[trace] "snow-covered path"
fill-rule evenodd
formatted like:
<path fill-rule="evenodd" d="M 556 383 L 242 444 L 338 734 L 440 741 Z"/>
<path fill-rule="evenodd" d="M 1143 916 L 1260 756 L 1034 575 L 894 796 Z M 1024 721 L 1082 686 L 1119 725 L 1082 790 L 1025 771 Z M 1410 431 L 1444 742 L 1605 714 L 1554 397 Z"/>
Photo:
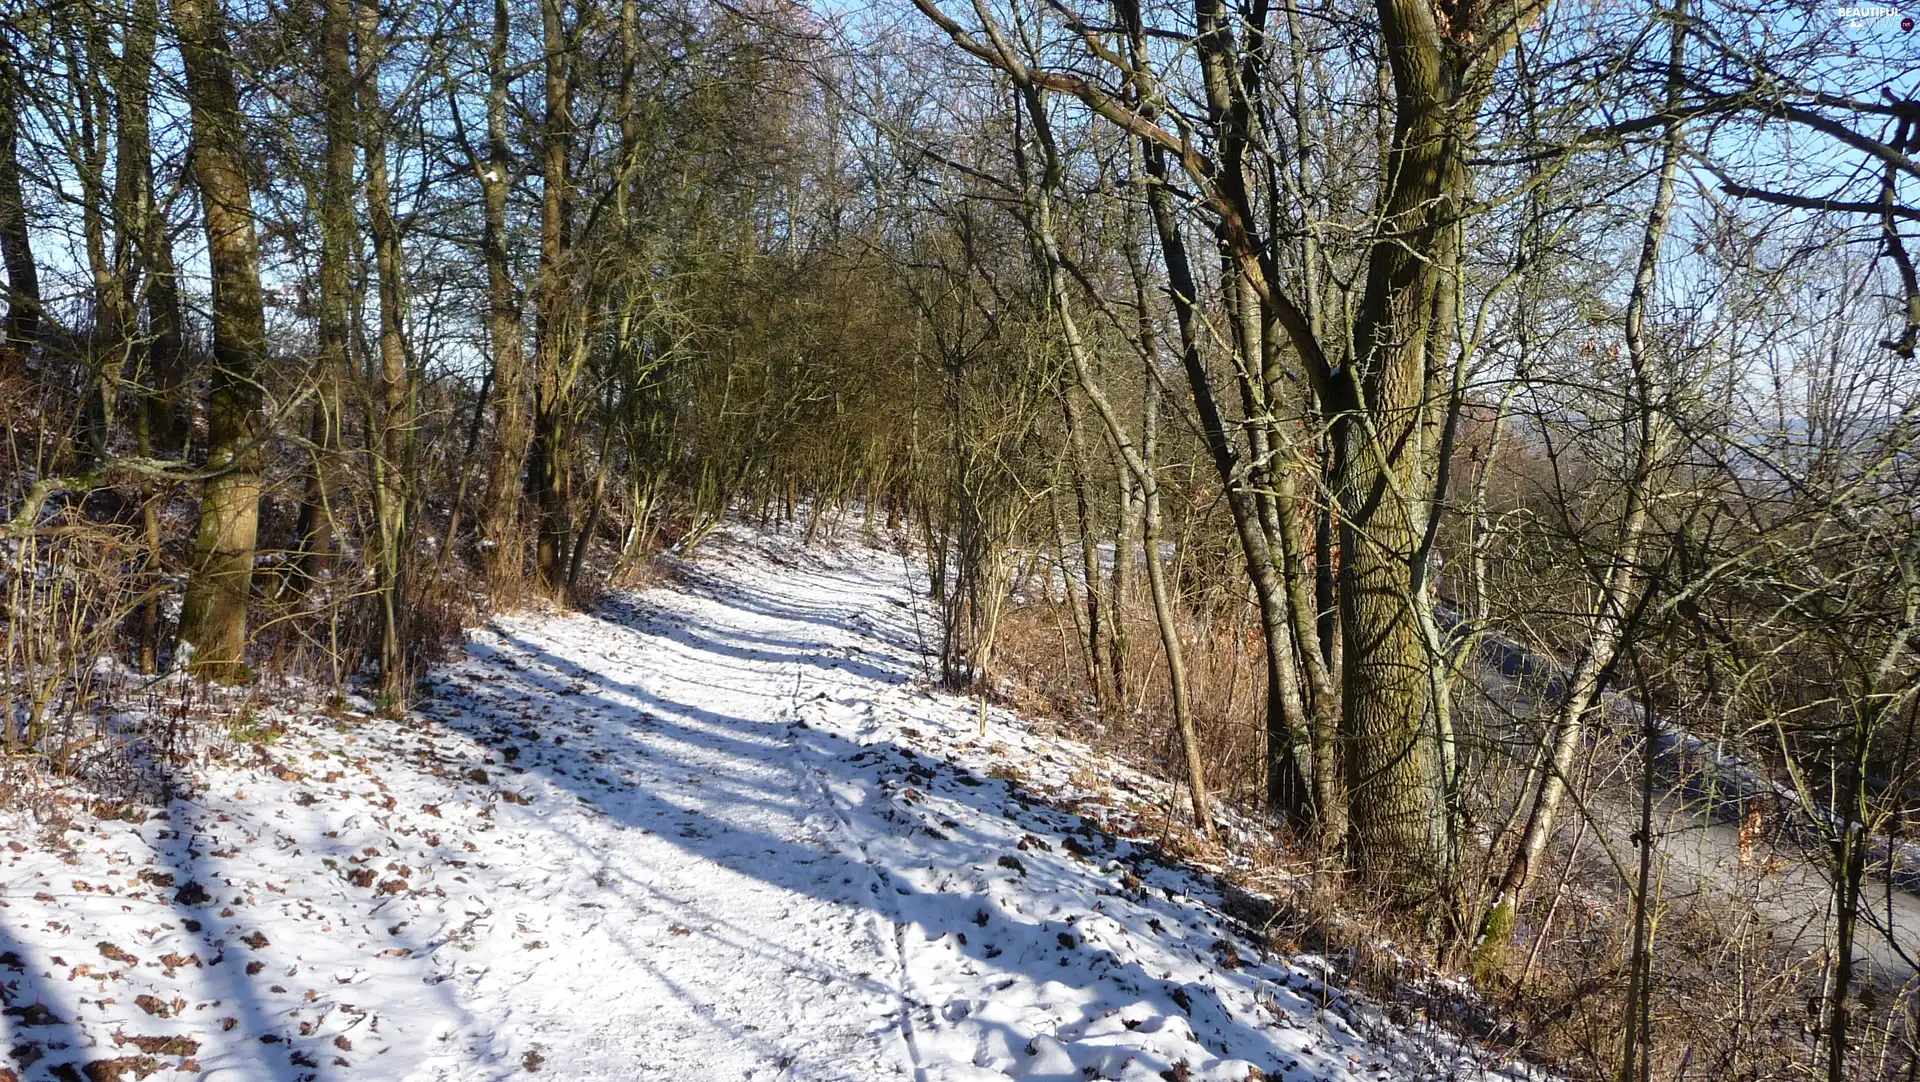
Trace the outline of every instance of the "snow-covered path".
<path fill-rule="evenodd" d="M 984 738 L 968 703 L 926 692 L 906 566 L 897 555 L 851 545 L 819 552 L 735 528 L 675 568 L 675 581 L 586 614 L 500 618 L 474 634 L 463 659 L 435 671 L 424 707 L 402 720 L 270 710 L 285 731 L 195 775 L 196 794 L 141 822 L 11 823 L 0 900 L 0 994 L 7 1049 L 0 1079 L 199 1077 L 210 1079 L 819 1079 L 1386 1079 L 1480 1077 L 1482 1055 L 1431 1033 L 1402 1032 L 1378 1009 L 1322 983 L 1310 960 L 1267 957 L 1221 911 L 1217 884 L 1093 826 L 1149 813 L 1156 786 L 1128 770 L 996 713 Z"/>

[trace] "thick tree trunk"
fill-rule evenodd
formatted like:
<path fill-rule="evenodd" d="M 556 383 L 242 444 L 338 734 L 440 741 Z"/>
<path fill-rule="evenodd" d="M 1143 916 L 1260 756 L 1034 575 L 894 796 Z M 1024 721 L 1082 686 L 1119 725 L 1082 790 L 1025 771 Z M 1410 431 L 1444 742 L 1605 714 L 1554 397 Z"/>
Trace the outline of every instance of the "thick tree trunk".
<path fill-rule="evenodd" d="M 533 431 L 528 466 L 528 493 L 538 513 L 535 566 L 544 589 L 556 595 L 564 590 L 572 534 L 570 437 L 572 369 L 576 363 L 573 346 L 577 331 L 577 314 L 573 311 L 569 153 L 573 136 L 571 54 L 560 0 L 542 0 L 543 34 L 546 46 L 545 109 L 542 136 L 543 194 L 541 212 L 540 290 L 535 361 Z"/>
<path fill-rule="evenodd" d="M 173 9 L 189 96 L 194 170 L 204 209 L 212 290 L 213 366 L 208 403 L 209 431 L 207 467 L 220 472 L 206 481 L 178 638 L 182 649 L 191 651 L 192 670 L 216 679 L 237 680 L 245 678 L 246 626 L 261 490 L 256 443 L 262 429 L 260 376 L 265 356 L 265 324 L 259 272 L 259 249 L 251 203 L 238 94 L 231 70 L 219 0 L 174 0 Z"/>
<path fill-rule="evenodd" d="M 0 50 L 0 262 L 4 262 L 7 278 L 7 313 L 4 327 L 9 348 L 24 351 L 39 340 L 40 293 L 17 155 L 20 105 L 18 91 L 19 73 L 4 52 Z"/>
<path fill-rule="evenodd" d="M 1368 255 L 1365 290 L 1354 324 L 1355 364 L 1327 378 L 1335 446 L 1334 481 L 1340 516 L 1340 614 L 1343 642 L 1343 722 L 1353 851 L 1360 870 L 1389 878 L 1404 897 L 1431 897 L 1443 890 L 1452 871 L 1453 823 L 1442 766 L 1446 725 L 1445 681 L 1436 679 L 1429 635 L 1433 602 L 1425 556 L 1426 527 L 1435 501 L 1443 377 L 1453 363 L 1451 337 L 1463 217 L 1472 193 L 1465 149 L 1472 133 L 1475 94 L 1463 90 L 1454 41 L 1442 41 L 1431 11 L 1417 0 L 1380 0 L 1395 97 L 1394 123 L 1383 173 L 1390 181 L 1379 204 L 1383 230 Z"/>
<path fill-rule="evenodd" d="M 489 52 L 489 89 L 487 103 L 487 157 L 483 166 L 476 162 L 481 181 L 484 207 L 483 252 L 487 271 L 488 325 L 493 361 L 494 448 L 489 462 L 481 531 L 488 545 L 484 559 L 490 581 L 497 588 L 522 574 L 522 554 L 520 536 L 521 477 L 526 464 L 529 440 L 526 411 L 527 393 L 521 294 L 513 279 L 507 239 L 507 210 L 513 165 L 507 127 L 509 73 L 510 11 L 507 0 L 495 0 L 493 26 Z"/>

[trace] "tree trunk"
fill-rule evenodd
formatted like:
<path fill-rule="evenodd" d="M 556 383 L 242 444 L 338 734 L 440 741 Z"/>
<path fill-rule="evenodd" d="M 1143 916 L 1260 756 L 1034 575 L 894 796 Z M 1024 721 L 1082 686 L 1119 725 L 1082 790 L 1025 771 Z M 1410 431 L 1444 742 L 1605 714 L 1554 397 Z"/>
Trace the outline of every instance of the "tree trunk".
<path fill-rule="evenodd" d="M 1106 614 L 1102 596 L 1105 583 L 1100 567 L 1089 489 L 1087 447 L 1078 407 L 1070 387 L 1062 387 L 1059 393 L 1068 440 L 1068 463 L 1079 541 L 1079 561 L 1086 621 L 1083 627 L 1089 679 L 1101 714 L 1111 714 L 1116 701 L 1109 684 L 1106 659 L 1107 633 L 1103 625 Z"/>
<path fill-rule="evenodd" d="M 40 297 L 36 265 L 31 248 L 30 231 L 17 156 L 20 104 L 18 90 L 20 75 L 4 51 L 0 51 L 0 261 L 4 262 L 7 278 L 7 313 L 4 327 L 9 348 L 22 352 L 32 347 L 39 339 Z"/>
<path fill-rule="evenodd" d="M 1055 228 L 1053 192 L 1061 173 L 1042 96 L 1030 86 L 1023 97 L 1044 153 L 1042 174 L 1037 185 L 1028 185 L 1030 235 L 1045 277 L 1078 385 L 1092 404 L 1114 453 L 1141 489 L 1145 500 L 1143 527 L 1147 572 L 1156 618 L 1168 666 L 1169 688 L 1176 729 L 1182 745 L 1196 827 L 1210 837 L 1214 828 L 1202 754 L 1190 708 L 1183 649 L 1179 639 L 1173 605 L 1160 556 L 1159 492 L 1154 464 L 1157 430 L 1157 400 L 1149 384 L 1143 416 L 1141 444 L 1138 451 L 1093 371 L 1093 355 L 1074 317 Z M 1062 388 L 1074 456 L 1084 458 L 1084 445 L 1068 388 Z M 1099 588 L 1098 564 L 1086 556 L 1087 540 L 1083 534 L 1082 544 L 1090 594 Z M 1152 365 L 1151 335 L 1142 325 L 1140 347 L 1143 364 Z M 1117 531 L 1117 545 L 1129 544 L 1125 528 Z M 1024 171 L 1024 153 L 1017 142 L 1013 150 Z M 1087 641 L 1098 644 L 1098 634 L 1090 627 Z M 1089 602 L 1090 621 L 1099 611 Z M 1097 683 L 1100 673 L 1097 663 L 1093 671 Z"/>
<path fill-rule="evenodd" d="M 1117 704 L 1124 710 L 1128 684 L 1129 642 L 1127 626 L 1128 599 L 1133 590 L 1134 564 L 1140 518 L 1143 512 L 1137 482 L 1124 469 L 1116 480 L 1115 497 L 1115 550 L 1113 567 L 1109 577 L 1111 606 L 1109 618 L 1110 637 L 1108 653 L 1113 690 Z"/>
<path fill-rule="evenodd" d="M 246 167 L 246 151 L 237 89 L 232 75 L 219 0 L 174 0 L 173 9 L 189 96 L 194 170 L 204 209 L 212 290 L 213 367 L 208 403 L 208 468 L 220 472 L 206 481 L 178 638 L 181 649 L 191 651 L 191 670 L 215 679 L 235 681 L 246 678 L 247 615 L 261 492 L 256 443 L 262 427 L 260 377 L 265 357 L 265 324 L 259 272 L 259 250 Z"/>
<path fill-rule="evenodd" d="M 1666 422 L 1660 415 L 1660 385 L 1645 339 L 1646 306 L 1650 303 L 1673 202 L 1680 150 L 1680 122 L 1667 124 L 1661 160 L 1625 316 L 1625 337 L 1633 378 L 1631 392 L 1634 457 L 1629 466 L 1622 523 L 1607 578 L 1599 584 L 1595 604 L 1587 615 L 1589 633 L 1550 728 L 1550 755 L 1527 786 L 1536 793 L 1520 839 L 1505 869 L 1493 901 L 1481 922 L 1474 955 L 1477 967 L 1492 964 L 1510 941 L 1520 901 L 1548 840 L 1584 730 L 1584 718 L 1599 693 L 1638 608 L 1639 565 L 1655 490 L 1655 474 L 1667 443 Z M 1675 4 L 1668 90 L 1668 108 L 1677 110 L 1683 89 L 1680 66 L 1684 58 L 1686 0 Z"/>
<path fill-rule="evenodd" d="M 76 170 L 81 199 L 80 218 L 88 267 L 93 281 L 92 326 L 83 348 L 90 385 L 79 428 L 78 459 L 89 464 L 105 461 L 110 455 L 107 443 L 132 338 L 124 339 L 119 266 L 107 236 L 107 217 L 119 204 L 110 204 L 106 178 L 109 142 L 117 127 L 114 104 L 101 78 L 102 71 L 119 67 L 94 12 L 83 9 L 77 12 L 80 21 L 68 38 L 67 73 L 78 130 L 71 162 Z M 123 193 L 117 179 L 112 190 L 114 198 Z"/>
<path fill-rule="evenodd" d="M 149 219 L 145 254 L 150 261 L 146 291 L 148 329 L 147 362 L 150 370 L 149 423 L 154 449 L 164 455 L 185 457 L 193 432 L 181 394 L 188 381 L 189 360 L 169 223 L 157 209 Z M 143 0 L 143 6 L 157 18 L 153 0 Z"/>
<path fill-rule="evenodd" d="M 298 549 L 291 584 L 304 592 L 327 573 L 332 561 L 332 475 L 343 452 L 341 386 L 352 366 L 350 351 L 352 292 L 350 277 L 356 239 L 354 206 L 355 94 L 351 38 L 354 17 L 349 0 L 323 0 L 319 43 L 325 148 L 317 218 L 320 237 L 319 276 L 318 355 L 312 374 L 316 385 L 307 423 L 311 457 L 296 532 Z"/>
<path fill-rule="evenodd" d="M 1284 692 L 1296 680 L 1282 586 L 1254 508 L 1242 466 L 1228 438 L 1199 344 L 1198 314 L 1194 311 L 1195 286 L 1185 247 L 1165 189 L 1166 172 L 1159 147 L 1146 147 L 1149 203 L 1168 273 L 1180 336 L 1182 362 L 1210 459 L 1222 481 L 1244 560 L 1258 603 L 1264 641 L 1268 688 L 1264 721 L 1267 740 L 1267 801 L 1270 808 L 1304 829 L 1314 820 L 1311 797 L 1295 750 L 1305 720 L 1292 712 L 1295 701 Z"/>
<path fill-rule="evenodd" d="M 392 213 L 387 158 L 385 108 L 379 93 L 379 69 L 385 53 L 377 5 L 362 0 L 357 11 L 361 61 L 359 76 L 359 130 L 365 158 L 368 217 L 373 242 L 379 301 L 378 369 L 375 373 L 369 444 L 377 535 L 375 574 L 380 617 L 380 668 L 382 693 L 396 709 L 405 697 L 407 624 L 404 597 L 404 556 L 408 535 L 408 479 L 411 473 L 411 390 L 404 332 L 404 308 L 400 240 Z"/>
<path fill-rule="evenodd" d="M 571 468 L 570 455 L 571 389 L 577 314 L 573 311 L 570 222 L 569 157 L 572 138 L 571 49 L 559 0 L 542 0 L 543 33 L 546 48 L 545 109 L 542 137 L 543 194 L 541 212 L 540 292 L 535 361 L 533 432 L 528 467 L 528 493 L 538 513 L 536 568 L 543 587 L 556 595 L 564 589 L 571 538 Z"/>
<path fill-rule="evenodd" d="M 492 35 L 489 52 L 489 89 L 487 103 L 487 154 L 485 164 L 474 163 L 481 180 L 484 208 L 483 247 L 487 273 L 489 339 L 493 355 L 494 447 L 488 469 L 481 533 L 489 544 L 484 560 L 490 581 L 496 589 L 522 573 L 519 525 L 521 478 L 528 452 L 524 342 L 520 292 L 513 279 L 507 237 L 507 208 L 511 185 L 512 158 L 508 135 L 510 11 L 507 0 L 495 0 Z"/>
<path fill-rule="evenodd" d="M 1435 679 L 1426 631 L 1433 603 L 1423 545 L 1435 489 L 1444 376 L 1453 362 L 1451 341 L 1461 225 L 1472 191 L 1466 155 L 1477 94 L 1462 89 L 1452 39 L 1443 40 L 1430 10 L 1415 0 L 1381 0 L 1395 100 L 1394 124 L 1383 175 L 1391 180 L 1381 199 L 1382 233 L 1367 256 L 1366 283 L 1354 328 L 1356 363 L 1326 379 L 1335 448 L 1334 481 L 1340 516 L 1340 613 L 1343 641 L 1343 725 L 1353 852 L 1360 870 L 1390 878 L 1403 897 L 1432 897 L 1444 889 L 1452 866 L 1452 821 L 1441 764 L 1445 683 Z"/>
<path fill-rule="evenodd" d="M 1202 833 L 1211 836 L 1214 830 L 1197 727 L 1191 714 L 1183 650 L 1175 618 L 1175 608 L 1160 556 L 1160 495 L 1157 484 L 1145 484 L 1143 529 L 1146 569 L 1152 602 L 1168 668 L 1169 690 L 1177 730 L 1182 744 L 1196 825 Z M 1143 417 L 1142 463 L 1151 474 L 1155 456 L 1157 399 L 1149 390 Z"/>
<path fill-rule="evenodd" d="M 141 280 L 152 263 L 151 243 L 155 236 L 150 137 L 149 104 L 158 15 L 155 0 L 133 0 L 125 25 L 121 56 L 112 65 L 116 114 L 115 180 L 113 201 L 115 222 L 113 319 L 136 382 L 146 389 L 135 413 L 136 450 L 141 457 L 155 456 L 157 385 L 147 339 L 139 334 L 138 319 Z M 141 484 L 143 538 L 145 543 L 143 585 L 147 594 L 140 607 L 137 630 L 139 669 L 146 674 L 157 671 L 163 592 L 160 504 L 163 488 L 149 479 Z"/>

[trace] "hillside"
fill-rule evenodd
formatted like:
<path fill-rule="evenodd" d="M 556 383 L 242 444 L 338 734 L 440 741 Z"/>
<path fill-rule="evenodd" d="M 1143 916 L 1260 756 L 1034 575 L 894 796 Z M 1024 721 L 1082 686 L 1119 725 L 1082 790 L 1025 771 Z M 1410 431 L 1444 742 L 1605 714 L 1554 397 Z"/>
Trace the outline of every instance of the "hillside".
<path fill-rule="evenodd" d="M 287 702 L 263 710 L 201 770 L 171 780 L 192 795 L 104 820 L 65 806 L 42 818 L 13 817 L 0 904 L 8 1079 L 335 1079 L 993 1079 L 1365 1080 L 1494 1077 L 1489 1058 L 1326 983 L 1326 960 L 1270 954 L 1254 930 L 1224 913 L 1219 879 L 1159 857 L 1150 816 L 1169 797 L 1147 778 L 995 708 L 982 735 L 974 704 L 927 691 L 907 567 L 897 555 L 852 544 L 819 548 L 731 527 L 648 592 L 617 595 L 594 613 L 496 618 L 427 681 L 428 700 L 399 720 Z"/>

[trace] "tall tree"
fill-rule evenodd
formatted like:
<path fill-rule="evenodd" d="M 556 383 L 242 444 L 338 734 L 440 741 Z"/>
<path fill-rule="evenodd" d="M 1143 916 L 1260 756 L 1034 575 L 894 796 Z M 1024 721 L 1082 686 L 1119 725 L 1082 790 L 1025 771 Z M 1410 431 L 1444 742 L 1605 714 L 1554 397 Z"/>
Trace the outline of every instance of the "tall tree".
<path fill-rule="evenodd" d="M 10 40 L 0 39 L 0 262 L 4 262 L 7 278 L 6 338 L 11 348 L 27 349 L 38 340 L 41 314 L 38 272 L 32 249 L 30 230 L 18 156 L 18 143 L 21 120 L 20 71 Z"/>
<path fill-rule="evenodd" d="M 189 653 L 192 670 L 222 681 L 246 677 L 247 621 L 262 487 L 257 444 L 263 432 L 261 375 L 266 359 L 266 330 L 259 268 L 260 248 L 252 204 L 245 133 L 220 0 L 173 0 L 172 15 L 178 35 L 189 103 L 194 173 L 204 216 L 211 287 L 213 350 L 209 392 L 207 470 L 187 589 L 178 632 L 179 648 Z"/>
<path fill-rule="evenodd" d="M 536 570 L 543 588 L 555 593 L 564 587 L 571 548 L 572 459 L 570 442 L 574 383 L 582 358 L 584 330 L 574 294 L 572 151 L 574 140 L 574 27 L 569 26 L 562 0 L 540 0 L 543 42 L 545 47 L 543 113 L 540 137 L 543 186 L 540 217 L 540 251 L 533 382 L 534 402 L 531 445 L 527 469 L 527 493 L 537 513 Z"/>
<path fill-rule="evenodd" d="M 332 486 L 342 448 L 343 403 L 340 388 L 351 369 L 352 297 L 351 275 L 355 236 L 354 204 L 355 86 L 352 52 L 353 15 L 350 0 L 322 0 L 318 45 L 324 145 L 317 218 L 320 246 L 318 276 L 317 357 L 312 376 L 315 386 L 308 419 L 309 465 L 296 534 L 299 548 L 294 585 L 303 588 L 323 575 L 330 564 L 334 513 Z"/>
<path fill-rule="evenodd" d="M 508 129 L 509 94 L 512 80 L 509 52 L 512 26 L 509 0 L 493 0 L 491 34 L 488 45 L 484 156 L 466 142 L 470 164 L 482 187 L 484 221 L 482 247 L 487 283 L 487 327 L 493 367 L 494 445 L 488 469 L 481 533 L 490 544 L 485 556 L 490 578 L 497 588 L 521 573 L 520 523 L 521 487 L 529 440 L 526 412 L 527 388 L 521 292 L 514 279 L 510 255 L 507 214 L 514 164 Z"/>
<path fill-rule="evenodd" d="M 358 17 L 361 63 L 358 77 L 359 127 L 367 174 L 366 193 L 378 296 L 377 362 L 371 375 L 368 452 L 372 475 L 377 543 L 374 550 L 382 690 L 391 698 L 402 696 L 406 676 L 406 619 L 403 574 L 407 539 L 412 427 L 410 375 L 404 331 L 404 292 L 399 230 L 393 214 L 388 162 L 387 123 L 379 78 L 386 47 L 377 5 L 361 0 Z"/>

